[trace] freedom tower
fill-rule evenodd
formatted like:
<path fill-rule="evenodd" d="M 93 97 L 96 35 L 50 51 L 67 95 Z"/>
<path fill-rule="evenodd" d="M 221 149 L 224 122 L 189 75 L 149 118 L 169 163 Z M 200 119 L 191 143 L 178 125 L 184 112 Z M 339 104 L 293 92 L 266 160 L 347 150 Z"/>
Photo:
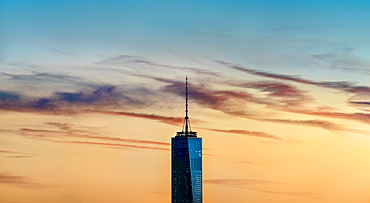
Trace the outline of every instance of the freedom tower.
<path fill-rule="evenodd" d="M 175 137 L 171 138 L 172 166 L 172 203 L 202 203 L 202 138 L 198 138 L 196 132 L 191 131 L 189 118 L 188 113 L 188 82 L 186 78 L 185 117 L 183 127 L 181 132 L 177 132 Z"/>

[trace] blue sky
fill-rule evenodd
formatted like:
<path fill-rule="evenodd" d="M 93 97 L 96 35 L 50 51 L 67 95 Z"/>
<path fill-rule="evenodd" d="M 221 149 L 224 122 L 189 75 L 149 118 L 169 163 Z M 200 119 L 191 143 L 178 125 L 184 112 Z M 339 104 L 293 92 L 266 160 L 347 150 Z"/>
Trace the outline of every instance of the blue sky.
<path fill-rule="evenodd" d="M 366 1 L 334 1 L 327 0 L 323 1 L 174 1 L 33 1 L 1 1 L 1 39 L 2 49 L 1 60 L 9 62 L 13 61 L 32 60 L 44 61 L 50 63 L 63 63 L 62 60 L 67 58 L 90 57 L 94 55 L 114 54 L 118 52 L 131 53 L 135 55 L 152 55 L 161 51 L 178 51 L 196 53 L 200 55 L 205 52 L 219 56 L 229 53 L 231 59 L 241 61 L 244 52 L 267 49 L 273 56 L 277 53 L 304 54 L 305 49 L 319 54 L 336 52 L 340 47 L 351 49 L 351 53 L 357 56 L 366 57 L 370 51 L 367 46 L 370 29 L 366 24 L 370 19 L 369 9 L 370 3 Z"/>

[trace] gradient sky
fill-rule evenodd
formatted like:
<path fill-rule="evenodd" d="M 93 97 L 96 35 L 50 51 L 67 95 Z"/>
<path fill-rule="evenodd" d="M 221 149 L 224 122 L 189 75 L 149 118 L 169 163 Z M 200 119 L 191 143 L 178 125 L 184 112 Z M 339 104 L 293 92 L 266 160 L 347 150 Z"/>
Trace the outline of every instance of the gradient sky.
<path fill-rule="evenodd" d="M 274 0 L 248 1 L 135 1 L 1 0 L 0 7 L 0 202 L 8 203 L 71 202 L 130 202 L 134 203 L 149 202 L 157 203 L 170 202 L 170 138 L 181 130 L 184 114 L 184 88 L 185 76 L 189 76 L 191 129 L 203 138 L 203 155 L 204 203 L 280 202 L 291 203 L 355 202 L 370 203 L 370 26 L 370 1 L 325 0 L 301 1 Z"/>

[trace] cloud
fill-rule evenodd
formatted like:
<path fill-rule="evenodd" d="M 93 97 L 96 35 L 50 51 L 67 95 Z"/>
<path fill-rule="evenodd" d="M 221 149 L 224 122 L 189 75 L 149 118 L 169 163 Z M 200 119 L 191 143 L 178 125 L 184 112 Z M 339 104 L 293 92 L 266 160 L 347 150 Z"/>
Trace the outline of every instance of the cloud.
<path fill-rule="evenodd" d="M 349 101 L 349 103 L 354 104 L 362 105 L 369 106 L 370 104 L 370 102 L 359 102 Z"/>
<path fill-rule="evenodd" d="M 321 192 L 315 192 L 295 191 L 291 189 L 295 187 L 282 183 L 269 181 L 250 179 L 207 179 L 203 181 L 206 184 L 212 184 L 221 185 L 234 188 L 241 189 L 248 189 L 248 190 L 261 192 L 274 194 L 287 195 L 303 197 L 313 199 L 322 199 L 320 193 Z"/>
<path fill-rule="evenodd" d="M 33 87 L 37 86 L 38 87 L 46 86 L 47 87 L 51 85 L 54 86 L 60 87 L 60 85 L 67 86 L 67 85 L 72 86 L 74 85 L 79 86 L 85 86 L 89 87 L 94 86 L 97 84 L 79 77 L 62 74 L 51 73 L 41 72 L 34 72 L 31 74 L 17 74 L 1 73 L 5 78 L 6 81 L 19 84 L 25 87 L 29 86 Z"/>
<path fill-rule="evenodd" d="M 28 130 L 21 129 L 24 131 L 20 134 L 22 135 L 29 138 L 34 139 L 45 141 L 54 142 L 54 143 L 71 144 L 80 144 L 95 145 L 109 147 L 128 148 L 148 149 L 155 150 L 163 150 L 167 151 L 171 149 L 158 147 L 147 146 L 133 145 L 117 143 L 106 142 L 102 142 L 82 141 L 64 141 L 53 139 L 46 138 L 47 136 L 43 134 L 33 134 L 25 133 L 23 132 Z M 78 137 L 80 136 L 75 136 Z M 149 143 L 152 144 L 154 143 Z"/>
<path fill-rule="evenodd" d="M 117 55 L 119 56 L 110 57 L 102 60 L 102 61 L 96 63 L 99 64 L 120 64 L 124 63 L 128 61 L 136 60 L 140 60 L 143 58 L 139 56 L 129 55 Z"/>
<path fill-rule="evenodd" d="M 348 101 L 349 105 L 361 110 L 364 111 L 370 112 L 370 102 L 365 101 L 363 102 L 357 101 L 359 102 L 353 101 Z"/>
<path fill-rule="evenodd" d="M 38 129 L 20 128 L 20 135 L 28 138 L 33 139 L 57 143 L 68 144 L 79 144 L 101 146 L 105 147 L 128 148 L 144 149 L 153 150 L 167 151 L 171 150 L 168 148 L 171 144 L 167 142 L 163 142 L 150 140 L 132 139 L 122 138 L 103 136 L 99 135 L 100 133 L 96 128 L 88 130 L 84 129 L 87 127 L 72 125 L 74 124 L 52 122 L 48 122 L 47 125 L 53 126 L 59 128 L 59 130 L 50 130 Z M 218 156 L 208 153 L 204 153 L 203 156 Z M 81 139 L 79 140 L 65 140 L 65 138 L 70 138 Z M 134 143 L 132 144 L 124 144 L 126 143 Z M 99 140 L 97 141 L 91 141 L 93 140 Z M 133 145 L 135 144 L 141 144 L 139 145 Z"/>
<path fill-rule="evenodd" d="M 71 129 L 65 130 L 56 131 L 48 130 L 35 129 L 21 128 L 20 130 L 22 134 L 27 136 L 29 135 L 41 137 L 50 137 L 51 135 L 58 134 L 65 136 L 79 138 L 95 139 L 103 141 L 109 141 L 128 142 L 132 143 L 149 144 L 167 146 L 171 145 L 170 144 L 165 142 L 153 141 L 147 140 L 133 139 L 129 139 L 113 137 L 101 136 L 90 135 L 95 133 L 91 131 L 79 130 L 75 130 Z M 48 123 L 46 124 L 55 125 L 59 125 L 59 123 Z M 67 124 L 66 124 L 64 125 L 71 126 Z"/>
<path fill-rule="evenodd" d="M 205 69 L 190 67 L 186 67 L 171 65 L 167 65 L 154 62 L 138 56 L 123 55 L 119 55 L 117 56 L 105 59 L 97 63 L 98 64 L 119 65 L 125 64 L 128 65 L 128 64 L 135 65 L 143 65 L 153 67 L 158 67 L 167 69 L 171 70 L 190 71 L 197 74 L 204 75 L 215 76 L 219 76 L 219 74 Z"/>
<path fill-rule="evenodd" d="M 39 47 L 43 48 L 48 51 L 59 54 L 67 56 L 78 56 L 78 55 L 71 53 L 63 51 L 59 49 L 53 48 L 42 46 Z"/>
<path fill-rule="evenodd" d="M 7 158 L 31 158 L 34 156 L 7 156 Z"/>
<path fill-rule="evenodd" d="M 82 113 L 98 113 L 112 115 L 128 116 L 153 120 L 177 126 L 183 124 L 183 118 L 166 116 L 147 113 L 134 113 L 135 109 L 148 107 L 152 108 L 155 100 L 159 98 L 167 98 L 168 94 L 184 97 L 185 84 L 175 80 L 139 74 L 130 74 L 135 76 L 152 79 L 165 84 L 156 91 L 152 88 L 121 86 L 106 84 L 98 84 L 87 81 L 81 80 L 83 84 L 81 90 L 65 91 L 54 91 L 49 95 L 40 97 L 21 94 L 17 92 L 7 91 L 0 92 L 0 110 L 66 115 Z M 189 84 L 190 91 L 189 96 L 190 100 L 202 106 L 219 111 L 232 116 L 237 116 L 262 121 L 319 127 L 329 130 L 352 130 L 327 121 L 313 120 L 267 119 L 261 113 L 248 108 L 250 104 L 262 104 L 271 109 L 286 112 L 322 116 L 350 119 L 368 123 L 368 114 L 361 113 L 349 114 L 324 111 L 309 111 L 298 108 L 314 100 L 307 92 L 295 86 L 278 81 L 236 81 L 220 80 L 218 85 L 234 86 L 244 88 L 240 90 L 218 90 L 207 84 L 201 82 Z M 347 103 L 366 110 L 368 103 L 367 96 L 370 92 L 370 88 L 365 86 L 356 86 L 352 83 L 346 82 L 319 82 L 307 80 L 299 77 L 279 74 L 273 74 L 244 68 L 223 62 L 216 61 L 229 67 L 253 74 L 269 78 L 314 85 L 342 90 L 346 92 L 354 93 L 356 98 L 349 99 Z M 33 83 L 47 83 L 53 81 L 57 83 L 69 83 L 77 85 L 80 78 L 66 75 L 46 73 L 20 74 L 2 74 L 12 80 Z M 103 63 L 113 62 L 146 60 L 141 57 L 122 55 L 108 60 Z M 262 94 L 256 95 L 247 91 L 248 89 L 259 90 Z"/>
<path fill-rule="evenodd" d="M 223 96 L 214 94 L 210 94 L 206 92 L 203 92 L 201 88 L 193 87 L 190 86 L 191 90 L 192 89 L 189 95 L 189 99 L 196 101 L 197 103 L 205 105 L 211 107 L 211 106 L 215 107 L 219 105 L 219 103 L 224 101 L 228 99 Z M 172 84 L 167 85 L 161 88 L 162 91 L 167 92 L 184 97 L 185 89 L 185 84 L 184 84 L 180 82 L 172 82 Z"/>
<path fill-rule="evenodd" d="M 33 154 L 20 152 L 12 151 L 4 150 L 0 150 L 0 153 L 17 154 L 20 155 L 35 155 Z"/>
<path fill-rule="evenodd" d="M 277 184 L 279 183 L 268 181 L 259 180 L 249 179 L 207 179 L 203 181 L 203 182 L 207 184 L 213 184 L 224 185 L 230 187 L 237 188 L 241 188 L 251 186 L 258 184 Z"/>
<path fill-rule="evenodd" d="M 19 100 L 20 96 L 20 95 L 13 93 L 4 91 L 0 91 L 0 101 L 3 102 L 15 102 Z"/>
<path fill-rule="evenodd" d="M 184 118 L 180 117 L 173 117 L 163 116 L 152 114 L 135 113 L 129 112 L 122 112 L 106 111 L 92 110 L 94 111 L 89 111 L 91 112 L 104 114 L 113 115 L 117 115 L 134 117 L 147 119 L 154 120 L 169 124 L 174 125 L 179 125 L 184 122 Z M 200 120 L 194 120 L 196 122 Z"/>
<path fill-rule="evenodd" d="M 189 98 L 194 102 L 212 109 L 217 110 L 229 115 L 236 116 L 259 121 L 281 123 L 295 125 L 299 125 L 322 128 L 331 131 L 345 131 L 364 134 L 368 132 L 349 128 L 332 122 L 318 119 L 307 120 L 275 119 L 265 118 L 266 116 L 252 110 L 246 110 L 246 104 L 250 103 L 263 104 L 275 110 L 293 113 L 313 115 L 336 118 L 340 118 L 360 121 L 366 123 L 370 123 L 370 114 L 360 113 L 347 113 L 327 112 L 325 111 L 331 108 L 321 109 L 325 112 L 317 111 L 311 111 L 301 108 L 303 104 L 313 101 L 312 97 L 308 95 L 306 91 L 298 89 L 294 86 L 279 82 L 269 81 L 245 82 L 235 81 L 237 82 L 224 81 L 224 84 L 246 88 L 258 89 L 262 92 L 267 92 L 267 98 L 257 97 L 247 92 L 243 91 L 226 90 L 220 91 L 214 90 L 201 84 L 190 84 L 190 89 Z M 161 88 L 161 91 L 166 92 L 183 97 L 185 84 L 174 80 L 145 76 L 165 83 L 170 83 Z M 336 87 L 347 86 L 343 84 L 334 82 Z M 362 89 L 358 87 L 355 90 L 359 91 Z M 367 87 L 362 90 L 367 92 Z M 244 110 L 240 110 L 242 105 Z"/>
<path fill-rule="evenodd" d="M 336 118 L 343 119 L 352 120 L 368 124 L 370 124 L 370 114 L 366 113 L 347 113 L 335 112 L 319 111 L 301 110 L 297 110 L 293 111 L 293 110 L 290 112 L 296 113 L 308 115 L 320 116 L 323 117 Z"/>
<path fill-rule="evenodd" d="M 355 131 L 357 130 L 352 130 L 328 121 L 318 120 L 300 120 L 278 119 L 266 119 L 250 112 L 246 112 L 237 110 L 232 110 L 232 106 L 243 104 L 249 102 L 262 104 L 266 104 L 283 111 L 294 112 L 291 107 L 295 104 L 299 104 L 303 102 L 311 101 L 312 99 L 310 96 L 306 95 L 306 92 L 298 89 L 293 86 L 281 83 L 268 81 L 263 81 L 261 82 L 249 82 L 237 85 L 244 87 L 260 89 L 262 91 L 268 92 L 271 97 L 275 97 L 288 98 L 288 100 L 284 100 L 281 102 L 291 108 L 282 108 L 280 104 L 273 103 L 270 99 L 266 102 L 246 92 L 228 91 L 215 91 L 207 89 L 201 85 L 193 87 L 191 93 L 191 99 L 200 104 L 223 112 L 230 115 L 237 116 L 260 121 L 282 123 L 324 128 L 328 130 L 339 131 L 344 130 Z M 184 84 L 169 80 L 163 80 L 163 81 L 172 84 L 162 87 L 162 90 L 168 92 L 182 96 L 180 91 L 184 89 Z"/>
<path fill-rule="evenodd" d="M 61 74 L 49 73 L 36 73 L 29 74 L 16 74 L 0 73 L 3 76 L 0 82 L 4 84 L 0 89 L 0 109 L 22 111 L 39 111 L 59 113 L 65 112 L 69 109 L 75 111 L 71 106 L 86 107 L 96 105 L 111 107 L 114 106 L 136 107 L 145 104 L 149 97 L 153 95 L 152 90 L 141 86 L 135 86 L 126 84 L 118 85 L 114 85 L 107 83 L 98 83 L 78 77 Z M 3 88 L 7 90 L 1 90 Z"/>
<path fill-rule="evenodd" d="M 272 139 L 282 141 L 282 139 L 274 135 L 269 134 L 264 132 L 256 131 L 238 130 L 232 129 L 234 130 L 226 130 L 214 129 L 202 128 L 202 129 L 214 131 L 216 132 L 227 133 L 239 134 L 251 136 L 255 137 L 264 138 Z"/>
<path fill-rule="evenodd" d="M 260 82 L 255 82 L 247 83 L 246 82 L 245 87 L 259 89 L 264 92 L 269 92 L 269 95 L 277 97 L 285 97 L 302 96 L 305 91 L 300 91 L 296 88 L 292 86 L 286 84 L 269 81 L 264 81 Z"/>
<path fill-rule="evenodd" d="M 280 82 L 272 81 L 258 81 L 254 82 L 246 82 L 233 85 L 241 87 L 256 89 L 262 92 L 267 92 L 268 100 L 275 101 L 272 103 L 265 103 L 270 105 L 274 104 L 275 105 L 281 105 L 281 104 L 289 106 L 296 106 L 310 102 L 314 100 L 312 97 L 307 94 L 309 92 L 301 90 L 294 86 Z M 260 103 L 260 101 L 256 100 L 250 100 L 251 102 L 256 101 L 256 103 Z"/>
<path fill-rule="evenodd" d="M 348 128 L 346 126 L 337 124 L 333 122 L 322 120 L 317 119 L 309 120 L 304 120 L 282 119 L 275 119 L 263 118 L 255 116 L 252 116 L 248 114 L 243 114 L 243 112 L 236 112 L 235 115 L 246 118 L 259 121 L 277 123 L 306 126 L 313 127 L 323 128 L 323 129 L 331 131 L 345 131 L 364 134 L 368 134 L 368 132 L 366 131 Z M 340 118 L 333 115 L 332 116 L 326 115 L 320 115 L 319 111 L 317 114 L 313 113 L 311 114 L 304 111 L 294 110 L 296 111 L 287 111 L 289 112 L 305 114 L 309 115 L 313 115 L 329 117 L 338 118 Z M 348 113 L 348 117 L 344 116 L 345 119 L 351 119 Z M 370 122 L 368 117 L 368 121 L 362 121 L 365 122 Z M 233 114 L 232 112 L 229 113 Z"/>
<path fill-rule="evenodd" d="M 71 104 L 82 104 L 87 105 L 91 104 L 98 105 L 116 105 L 120 102 L 124 102 L 126 104 L 139 104 L 143 102 L 137 100 L 125 95 L 122 90 L 118 90 L 117 86 L 109 85 L 103 85 L 98 87 L 92 91 L 78 92 L 55 92 L 50 100 L 54 102 L 65 102 Z"/>
<path fill-rule="evenodd" d="M 134 148 L 146 149 L 163 150 L 170 150 L 167 148 L 161 148 L 163 147 L 167 147 L 171 144 L 165 142 L 153 141 L 149 140 L 131 139 L 112 137 L 104 136 L 100 136 L 97 129 L 91 130 L 87 130 L 81 127 L 65 123 L 61 123 L 49 122 L 47 125 L 53 126 L 58 128 L 58 130 L 31 129 L 27 128 L 20 128 L 20 135 L 24 136 L 28 138 L 60 143 L 84 144 L 117 147 Z M 68 141 L 64 140 L 66 137 L 83 139 L 83 141 L 77 140 L 70 140 Z M 127 143 L 144 144 L 142 145 L 122 144 L 126 142 Z M 92 140 L 99 140 L 99 142 L 91 141 Z M 150 146 L 143 146 L 148 144 Z M 160 146 L 162 147 L 155 147 Z"/>
<path fill-rule="evenodd" d="M 48 113 L 57 114 L 70 114 L 83 113 L 87 110 L 96 109 L 106 109 L 122 107 L 128 108 L 141 106 L 145 104 L 144 100 L 140 99 L 139 96 L 143 90 L 135 91 L 137 89 L 121 89 L 116 86 L 110 85 L 102 85 L 94 88 L 76 92 L 53 92 L 50 96 L 38 98 L 11 92 L 0 92 L 0 109 L 4 110 L 26 112 Z"/>
<path fill-rule="evenodd" d="M 223 62 L 224 61 L 215 60 L 215 62 L 222 64 L 230 68 L 244 72 L 250 74 L 263 77 L 281 80 L 283 80 L 304 84 L 313 85 L 321 87 L 330 88 L 347 92 L 358 94 L 364 94 L 369 95 L 370 93 L 370 87 L 366 86 L 355 86 L 353 82 L 343 81 L 333 81 L 335 82 L 324 81 L 316 82 L 318 81 L 308 80 L 295 75 L 291 75 L 277 74 L 265 72 L 243 67 L 229 63 Z"/>
<path fill-rule="evenodd" d="M 370 71 L 368 67 L 370 66 L 370 61 L 367 60 L 358 56 L 356 56 L 350 53 L 354 50 L 354 48 L 348 47 L 343 47 L 339 50 L 335 50 L 337 51 L 335 53 L 325 54 L 312 54 L 311 57 L 312 60 L 317 63 L 322 67 L 327 67 L 332 69 L 336 69 L 353 72 L 354 71 L 370 75 Z"/>
<path fill-rule="evenodd" d="M 118 109 L 125 110 L 153 106 L 156 102 L 152 102 L 157 96 L 161 97 L 164 92 L 159 91 L 155 93 L 151 90 L 143 87 L 125 88 L 112 85 L 96 85 L 90 88 L 79 91 L 67 92 L 53 92 L 51 95 L 42 97 L 34 97 L 14 92 L 0 92 L 0 109 L 9 111 L 28 112 L 51 114 L 57 114 L 66 115 L 82 113 L 98 113 L 114 115 L 120 115 L 150 119 L 173 125 L 180 125 L 183 123 L 183 119 L 179 117 L 172 117 L 150 114 L 142 114 L 123 111 L 117 111 Z M 24 77 L 16 75 L 12 77 Z M 196 122 L 200 120 L 193 120 Z"/>
<path fill-rule="evenodd" d="M 350 105 L 364 111 L 370 111 L 370 92 L 369 94 L 365 93 L 361 93 L 363 94 L 358 94 L 349 98 L 347 101 L 349 105 Z"/>
<path fill-rule="evenodd" d="M 280 123 L 297 125 L 301 125 L 314 127 L 318 127 L 323 128 L 327 130 L 332 130 L 336 131 L 347 130 L 343 126 L 336 124 L 332 122 L 321 120 L 316 120 L 318 119 L 312 120 L 299 120 L 281 119 L 255 119 L 258 120 L 269 122 Z"/>
<path fill-rule="evenodd" d="M 122 147 L 133 148 L 144 149 L 159 150 L 163 150 L 167 151 L 171 150 L 167 148 L 153 147 L 147 146 L 129 145 L 125 144 L 111 143 L 93 142 L 87 141 L 57 141 L 55 142 L 64 143 L 82 144 L 95 145 L 105 146 L 118 147 Z"/>
<path fill-rule="evenodd" d="M 238 91 L 224 90 L 220 91 L 214 90 L 202 84 L 189 84 L 189 89 L 192 89 L 189 93 L 189 99 L 201 105 L 206 106 L 210 108 L 219 110 L 224 108 L 230 104 L 231 102 L 235 103 L 236 102 L 242 103 L 249 100 L 248 99 L 253 99 L 252 95 L 247 92 L 243 91 Z M 161 87 L 161 91 L 184 97 L 185 91 L 185 84 L 182 82 L 167 79 L 152 77 L 152 79 L 169 84 Z"/>
<path fill-rule="evenodd" d="M 257 113 L 252 110 L 240 112 L 240 109 L 246 109 L 249 102 L 250 103 L 267 105 L 269 107 L 288 108 L 298 107 L 302 105 L 313 101 L 314 99 L 308 95 L 306 91 L 301 90 L 291 85 L 279 82 L 271 81 L 266 81 L 244 82 L 238 81 L 234 82 L 228 81 L 222 81 L 221 84 L 245 88 L 256 89 L 267 93 L 267 96 L 256 96 L 244 90 L 214 90 L 210 85 L 198 84 L 189 84 L 189 99 L 194 102 L 206 107 L 223 112 L 230 115 L 238 116 L 242 115 L 243 116 L 255 117 Z M 169 84 L 162 86 L 160 90 L 166 93 L 169 93 L 183 97 L 184 95 L 185 85 L 184 83 L 168 79 L 146 76 L 145 77 Z"/>
<path fill-rule="evenodd" d="M 269 73 L 241 67 L 236 65 L 216 60 L 219 63 L 231 68 L 254 75 L 275 79 L 295 82 L 303 84 L 314 85 L 319 87 L 328 88 L 339 90 L 348 93 L 355 94 L 350 98 L 348 99 L 348 103 L 360 109 L 365 111 L 369 111 L 368 105 L 370 104 L 370 86 L 356 86 L 355 83 L 350 82 L 346 81 L 336 81 L 332 82 L 324 81 L 318 81 L 320 82 L 304 79 L 297 76 L 278 74 Z M 302 110 L 289 108 L 287 109 L 279 109 L 288 112 L 303 114 L 319 116 L 335 118 L 339 118 L 359 121 L 365 123 L 370 124 L 370 114 L 364 113 L 343 113 L 339 112 L 319 111 Z M 274 95 L 277 92 L 279 96 L 283 96 L 285 94 L 281 94 L 273 88 L 266 91 L 271 91 L 270 95 Z M 318 125 L 326 126 L 326 124 L 322 123 Z M 280 88 L 285 86 L 276 86 Z M 245 86 L 251 85 L 247 83 Z M 337 128 L 333 126 L 329 128 Z M 262 88 L 266 85 L 264 85 L 259 88 Z M 304 96 L 300 99 L 304 99 Z"/>
<path fill-rule="evenodd" d="M 269 81 L 258 81 L 260 82 L 226 83 L 242 87 L 258 89 L 262 91 L 267 92 L 270 97 L 276 97 L 285 99 L 287 100 L 280 100 L 275 102 L 271 99 L 264 100 L 260 98 L 258 98 L 247 92 L 227 90 L 229 91 L 217 91 L 207 88 L 202 85 L 192 85 L 189 95 L 190 99 L 199 104 L 225 113 L 230 115 L 237 116 L 260 121 L 282 123 L 296 125 L 300 125 L 323 128 L 332 131 L 349 131 L 359 133 L 365 133 L 362 131 L 346 128 L 345 127 L 332 122 L 315 119 L 316 120 L 301 120 L 279 119 L 267 119 L 250 111 L 240 111 L 239 108 L 234 108 L 249 102 L 260 104 L 266 104 L 274 109 L 294 113 L 298 112 L 300 113 L 305 112 L 293 107 L 300 106 L 301 103 L 314 100 L 306 94 L 306 91 L 302 91 L 295 87 L 284 83 Z M 177 81 L 153 77 L 153 79 L 170 84 L 166 85 L 161 88 L 162 91 L 171 93 L 176 95 L 183 96 L 184 89 L 184 84 Z"/>
<path fill-rule="evenodd" d="M 55 185 L 45 184 L 35 182 L 30 180 L 31 179 L 25 176 L 18 176 L 5 173 L 0 173 L 0 183 L 22 188 L 33 189 L 42 189 L 55 188 L 59 186 Z"/>
<path fill-rule="evenodd" d="M 67 123 L 63 123 L 49 122 L 46 124 L 58 127 L 60 129 L 59 133 L 63 133 L 69 136 L 79 137 L 96 139 L 110 141 L 114 141 L 129 142 L 133 143 L 150 144 L 167 146 L 171 144 L 164 142 L 146 140 L 132 139 L 127 139 L 114 137 L 100 136 L 94 136 L 90 135 L 95 133 L 87 130 L 76 129 L 73 127 L 75 126 Z M 40 132 L 46 132 L 44 131 L 46 130 L 42 131 Z M 95 129 L 94 132 L 97 133 Z M 31 129 L 26 129 L 29 130 Z M 51 131 L 54 132 L 56 131 Z"/>

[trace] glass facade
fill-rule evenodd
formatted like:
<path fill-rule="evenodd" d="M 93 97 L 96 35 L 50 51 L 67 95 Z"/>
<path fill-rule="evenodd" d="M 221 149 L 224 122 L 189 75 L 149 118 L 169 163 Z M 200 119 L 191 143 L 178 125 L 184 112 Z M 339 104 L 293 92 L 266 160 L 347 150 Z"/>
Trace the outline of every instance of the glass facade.
<path fill-rule="evenodd" d="M 171 143 L 172 147 L 172 203 L 202 203 L 202 138 L 197 138 L 195 133 L 195 136 L 178 136 L 172 137 Z"/>

